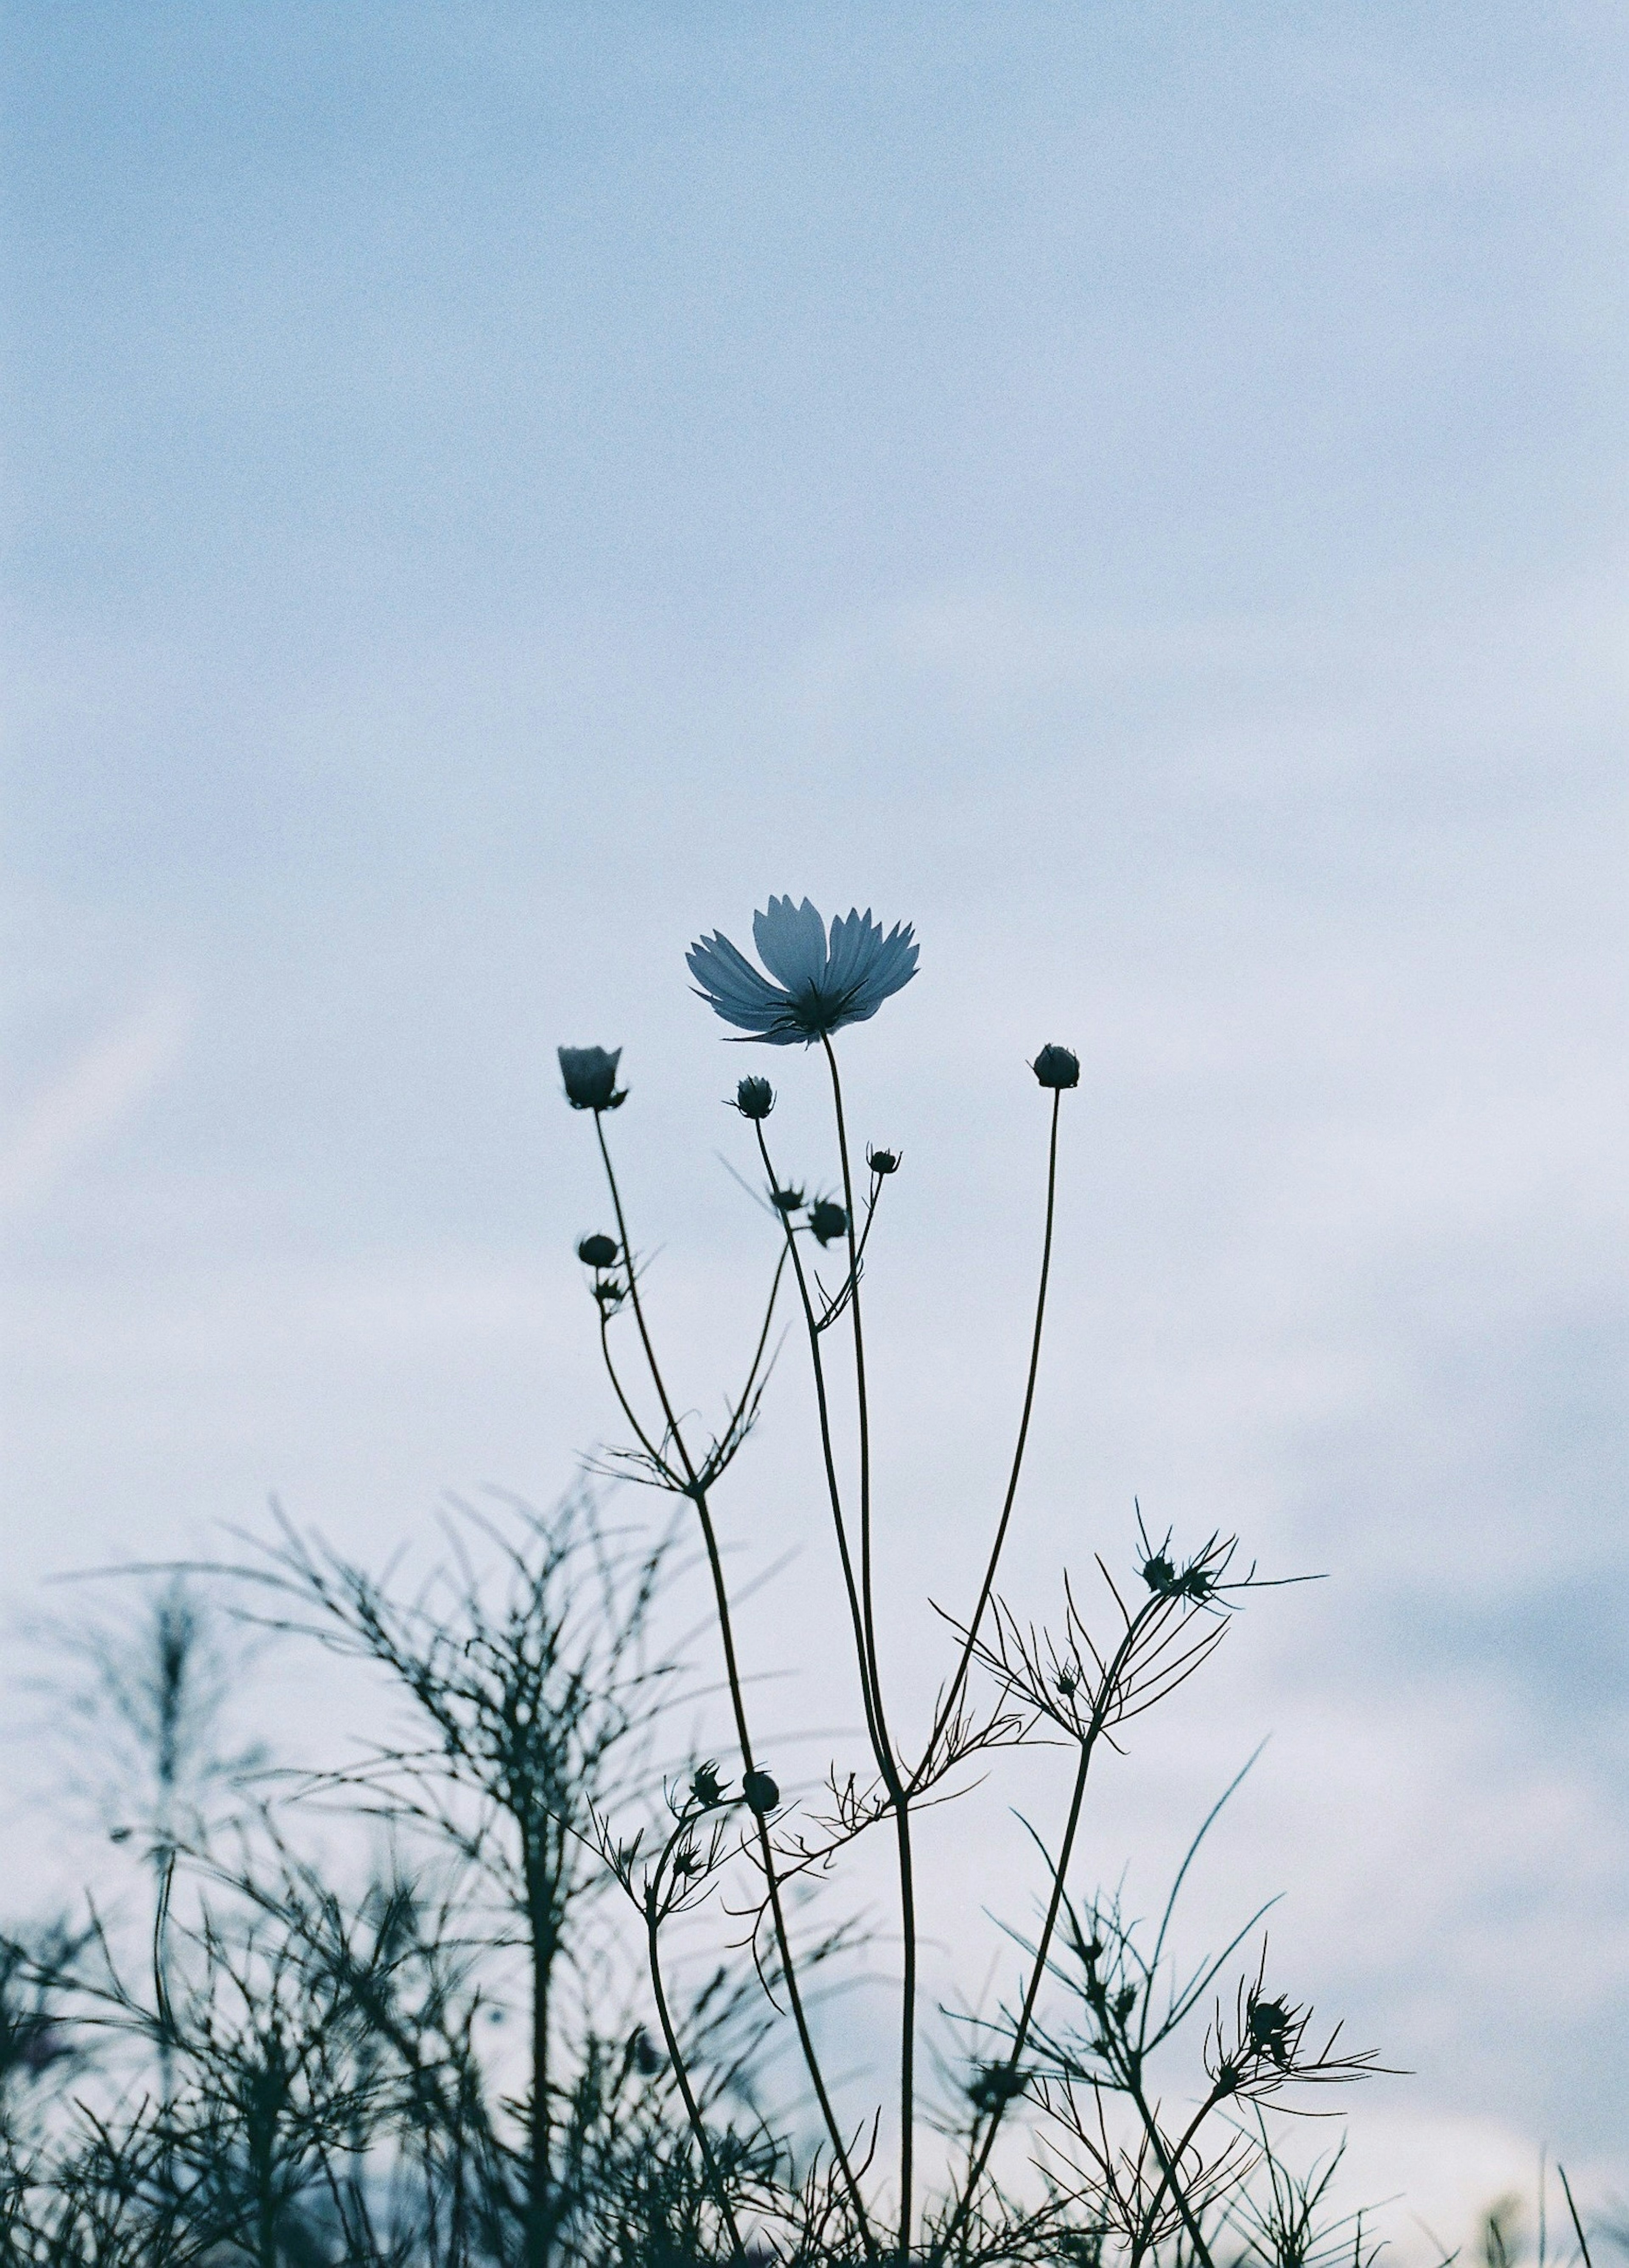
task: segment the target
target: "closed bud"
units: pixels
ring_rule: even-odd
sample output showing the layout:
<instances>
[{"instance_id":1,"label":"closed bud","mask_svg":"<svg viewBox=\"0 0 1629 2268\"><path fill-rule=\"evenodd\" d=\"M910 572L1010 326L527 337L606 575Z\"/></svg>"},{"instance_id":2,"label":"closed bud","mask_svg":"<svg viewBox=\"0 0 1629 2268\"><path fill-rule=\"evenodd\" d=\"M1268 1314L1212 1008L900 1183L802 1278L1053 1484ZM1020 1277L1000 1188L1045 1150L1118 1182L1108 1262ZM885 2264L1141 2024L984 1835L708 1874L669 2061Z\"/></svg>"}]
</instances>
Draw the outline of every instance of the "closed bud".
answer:
<instances>
[{"instance_id":1,"label":"closed bud","mask_svg":"<svg viewBox=\"0 0 1629 2268\"><path fill-rule=\"evenodd\" d=\"M775 1098L773 1088L766 1079L756 1075L743 1077L738 1083L734 1106L744 1117L754 1122L766 1119L774 1108Z\"/></svg>"},{"instance_id":2,"label":"closed bud","mask_svg":"<svg viewBox=\"0 0 1629 2268\"><path fill-rule=\"evenodd\" d=\"M886 1176L897 1171L900 1163L899 1154L888 1149L867 1148L867 1162L873 1174L879 1176Z\"/></svg>"},{"instance_id":3,"label":"closed bud","mask_svg":"<svg viewBox=\"0 0 1629 2268\"><path fill-rule=\"evenodd\" d=\"M715 1764L705 1763L698 1766L690 1784L691 1799L703 1808L710 1809L717 1807L723 1800L723 1786Z\"/></svg>"},{"instance_id":4,"label":"closed bud","mask_svg":"<svg viewBox=\"0 0 1629 2268\"><path fill-rule=\"evenodd\" d=\"M1057 1045L1049 1044L1042 1049L1031 1066L1039 1084L1045 1088L1058 1090L1072 1089L1078 1085L1080 1074L1079 1059L1071 1050Z\"/></svg>"},{"instance_id":5,"label":"closed bud","mask_svg":"<svg viewBox=\"0 0 1629 2268\"><path fill-rule=\"evenodd\" d=\"M642 2025L635 2027L628 2043L627 2060L642 2077L651 2078L665 2066L666 2058L651 2040L645 2028Z\"/></svg>"},{"instance_id":6,"label":"closed bud","mask_svg":"<svg viewBox=\"0 0 1629 2268\"><path fill-rule=\"evenodd\" d=\"M810 1208L808 1226L817 1240L823 1247L846 1233L848 1226L848 1216L844 1208L829 1200L820 1200Z\"/></svg>"},{"instance_id":7,"label":"closed bud","mask_svg":"<svg viewBox=\"0 0 1629 2268\"><path fill-rule=\"evenodd\" d=\"M626 1098L626 1091L616 1088L616 1074L621 1049L609 1051L598 1047L576 1049L561 1046L557 1051L566 1097L573 1108L601 1111L618 1108Z\"/></svg>"},{"instance_id":8,"label":"closed bud","mask_svg":"<svg viewBox=\"0 0 1629 2268\"><path fill-rule=\"evenodd\" d=\"M1256 1999L1251 2001L1248 2013L1248 2028L1251 2043L1260 2048L1282 2039L1289 2026L1289 2014L1282 1997L1268 2000Z\"/></svg>"},{"instance_id":9,"label":"closed bud","mask_svg":"<svg viewBox=\"0 0 1629 2268\"><path fill-rule=\"evenodd\" d=\"M615 1241L605 1234L598 1233L583 1237L576 1247L577 1256L585 1265L598 1270L608 1269L615 1263L619 1248Z\"/></svg>"},{"instance_id":10,"label":"closed bud","mask_svg":"<svg viewBox=\"0 0 1629 2268\"><path fill-rule=\"evenodd\" d=\"M779 1786L771 1774L761 1769L755 1769L745 1773L743 1784L743 1793L748 1808L760 1818L775 1809L781 1801Z\"/></svg>"},{"instance_id":11,"label":"closed bud","mask_svg":"<svg viewBox=\"0 0 1629 2268\"><path fill-rule=\"evenodd\" d=\"M982 2066L968 2086L967 2092L975 2110L987 2114L995 2113L1025 2092L1027 2076L1003 2065L988 2064Z\"/></svg>"}]
</instances>

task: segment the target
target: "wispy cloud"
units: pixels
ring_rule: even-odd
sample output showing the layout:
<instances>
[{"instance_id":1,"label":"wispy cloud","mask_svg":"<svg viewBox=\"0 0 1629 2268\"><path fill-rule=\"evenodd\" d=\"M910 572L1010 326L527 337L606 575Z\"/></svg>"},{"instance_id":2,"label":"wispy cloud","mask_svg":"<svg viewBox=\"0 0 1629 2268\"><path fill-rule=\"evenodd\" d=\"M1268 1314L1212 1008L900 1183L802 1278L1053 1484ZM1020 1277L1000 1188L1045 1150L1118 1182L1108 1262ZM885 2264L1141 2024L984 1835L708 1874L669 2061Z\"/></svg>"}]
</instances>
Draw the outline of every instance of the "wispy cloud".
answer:
<instances>
[{"instance_id":1,"label":"wispy cloud","mask_svg":"<svg viewBox=\"0 0 1629 2268\"><path fill-rule=\"evenodd\" d=\"M101 1035L30 1096L0 1142L0 1207L16 1208L43 1195L76 1159L107 1139L133 1117L180 1061L192 1020L192 1004L179 991L156 994Z\"/></svg>"}]
</instances>

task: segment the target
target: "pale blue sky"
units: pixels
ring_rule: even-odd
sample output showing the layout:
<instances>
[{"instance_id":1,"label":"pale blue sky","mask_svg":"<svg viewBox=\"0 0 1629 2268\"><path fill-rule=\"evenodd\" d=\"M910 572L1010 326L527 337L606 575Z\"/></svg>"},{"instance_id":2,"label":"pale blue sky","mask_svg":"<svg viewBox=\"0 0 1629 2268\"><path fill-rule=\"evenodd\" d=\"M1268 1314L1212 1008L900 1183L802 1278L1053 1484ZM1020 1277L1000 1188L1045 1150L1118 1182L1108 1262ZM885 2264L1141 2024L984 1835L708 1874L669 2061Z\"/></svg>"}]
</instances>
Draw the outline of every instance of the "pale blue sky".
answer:
<instances>
[{"instance_id":1,"label":"pale blue sky","mask_svg":"<svg viewBox=\"0 0 1629 2268\"><path fill-rule=\"evenodd\" d=\"M1060 1302L1016 1583L1119 1536L1134 1489L1161 1522L1236 1521L1264 1558L1332 1572L1240 1631L1211 1705L1159 1741L1104 1829L1163 1852L1268 1729L1278 1734L1220 1865L1219 1900L1290 1888L1283 1929L1317 1999L1417 2075L1363 2109L1375 2144L1488 2183L1542 2139L1619 2170L1629 2087L1629 1768L1623 1417L1625 26L1612 6L322 5L6 8L7 707L7 1582L254 1521L268 1491L364 1552L423 1527L439 1489L498 1480L546 1498L609 1425L569 1244L598 1214L580 1126L556 1101L557 1041L622 1042L636 1093L620 1126L698 1401L717 1388L758 1226L712 1160L737 1061L685 988L683 946L783 889L917 922L922 976L850 1046L864 1126L908 1153L875 1296L899 1336L888 1435L897 1580L972 1562L1009 1417L1033 1232L1036 1116L1023 1060L1050 1037L1083 1053ZM746 1554L798 1532L799 1397L791 1365L729 1521ZM781 1061L788 1125L821 1169L809 1068ZM931 1624L900 1609L901 1675L931 1676ZM799 1645L803 1595L762 1608L768 1652Z\"/></svg>"}]
</instances>

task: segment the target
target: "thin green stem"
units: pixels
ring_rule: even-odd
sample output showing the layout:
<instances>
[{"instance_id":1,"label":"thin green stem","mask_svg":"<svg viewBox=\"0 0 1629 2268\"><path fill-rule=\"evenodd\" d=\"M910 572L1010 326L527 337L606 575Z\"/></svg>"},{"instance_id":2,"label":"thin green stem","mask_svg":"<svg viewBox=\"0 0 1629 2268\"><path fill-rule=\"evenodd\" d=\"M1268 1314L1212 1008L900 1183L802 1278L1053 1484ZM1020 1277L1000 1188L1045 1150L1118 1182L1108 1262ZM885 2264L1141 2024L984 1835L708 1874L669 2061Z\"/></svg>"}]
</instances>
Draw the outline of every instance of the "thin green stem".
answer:
<instances>
[{"instance_id":1,"label":"thin green stem","mask_svg":"<svg viewBox=\"0 0 1629 2268\"><path fill-rule=\"evenodd\" d=\"M852 2165L828 2095L798 1985L767 1820L755 1813L759 1849L788 1998L807 2069L869 2257L876 2257L876 2247ZM704 1492L698 1489L694 1495L712 1580L744 1775L755 1771L721 1558Z\"/></svg>"},{"instance_id":2,"label":"thin green stem","mask_svg":"<svg viewBox=\"0 0 1629 2268\"><path fill-rule=\"evenodd\" d=\"M1009 1476L991 1553L954 1675L937 1712L932 1733L912 1784L914 1789L932 1764L940 1742L955 1712L968 1676L983 1616L987 1610L1019 1484L1036 1392L1053 1239L1060 1115L1061 1090L1053 1089L1050 1129L1046 1212L1041 1265L1029 1365L1020 1424Z\"/></svg>"},{"instance_id":3,"label":"thin green stem","mask_svg":"<svg viewBox=\"0 0 1629 2268\"><path fill-rule=\"evenodd\" d=\"M853 1184L840 1079L829 1034L821 1039L830 1071L843 1185L849 1267L848 1292L855 1356L859 1462L859 1512L863 1633L882 1742L881 1766L896 1818L902 1939L899 2091L899 2250L902 2259L909 2254L914 2217L914 2066L917 1971L917 1933L908 1791L898 1769L883 1713L873 1598L870 1419Z\"/></svg>"},{"instance_id":4,"label":"thin green stem","mask_svg":"<svg viewBox=\"0 0 1629 2268\"><path fill-rule=\"evenodd\" d=\"M730 1418L722 1439L727 1445L741 1423L750 1403L766 1349L788 1256L783 1252L777 1261L762 1326L742 1393Z\"/></svg>"},{"instance_id":5,"label":"thin green stem","mask_svg":"<svg viewBox=\"0 0 1629 2268\"><path fill-rule=\"evenodd\" d=\"M1163 2176L1145 2214L1140 2236L1140 2249L1145 2251L1152 2243L1156 2220L1167 2191L1174 2198L1191 2242L1202 2268L1214 2268L1212 2257L1176 2169L1200 2126L1223 2097L1214 2088L1208 2093L1172 2152L1169 2152L1141 2084L1140 2067L1126 2066L1124 2086L1136 2107Z\"/></svg>"},{"instance_id":6,"label":"thin green stem","mask_svg":"<svg viewBox=\"0 0 1629 2268\"><path fill-rule=\"evenodd\" d=\"M682 1820L664 1847L647 1888L643 1903L647 1931L648 1958L657 2012L674 2075L711 2184L737 2260L744 2257L743 2240L693 2088L667 2000L662 1970L659 1944L660 1910L659 1898L661 1873L676 1845L691 1830L693 1822Z\"/></svg>"},{"instance_id":7,"label":"thin green stem","mask_svg":"<svg viewBox=\"0 0 1629 2268\"><path fill-rule=\"evenodd\" d=\"M696 1506L711 1576L729 1689L745 1776L755 1768L721 1557L703 1486L692 1461L664 1383L640 1298L624 1209L600 1115L595 1112L595 1129L628 1275L630 1299L651 1380L686 1478L686 1491ZM767 1819L756 1815L760 1852L789 2006L810 2078L869 2257L876 2257L876 2246L848 2151L831 2102L802 2000Z\"/></svg>"},{"instance_id":8,"label":"thin green stem","mask_svg":"<svg viewBox=\"0 0 1629 2268\"><path fill-rule=\"evenodd\" d=\"M1065 1895L1066 1881L1082 1813L1088 1778L1097 1742L1105 1730L1121 1673L1140 1638L1146 1617L1156 1609L1153 1602L1130 1623L1097 1687L1097 1700L1081 1735L1081 1749L1065 1830L1053 1876L1053 1889L1004 2072L1009 2079L1016 2074L1027 2042ZM998 2088L981 2143L973 2154L963 2194L936 2255L942 2259L972 2210L978 2186L985 2173L1009 2097Z\"/></svg>"},{"instance_id":9,"label":"thin green stem","mask_svg":"<svg viewBox=\"0 0 1629 2268\"><path fill-rule=\"evenodd\" d=\"M658 1364L639 1295L637 1275L621 1200L605 1134L602 1113L594 1111L595 1130L616 1217L619 1239L627 1274L629 1297L651 1380L662 1408L668 1432L675 1442L689 1483L694 1484L695 1476Z\"/></svg>"},{"instance_id":10,"label":"thin green stem","mask_svg":"<svg viewBox=\"0 0 1629 2268\"><path fill-rule=\"evenodd\" d=\"M862 1606L844 1516L835 1462L828 1397L818 1324L805 1273L789 1218L783 1211L781 1214L787 1255L790 1257L806 1324L817 1397L818 1418L827 1488L851 1619L868 1732L880 1771L890 1752L873 1686L866 1644ZM759 1121L755 1126L760 1156L773 1189L780 1187Z\"/></svg>"},{"instance_id":11,"label":"thin green stem","mask_svg":"<svg viewBox=\"0 0 1629 2268\"><path fill-rule=\"evenodd\" d=\"M859 1466L859 1524L861 1555L861 1588L864 1635L873 1692L880 1694L873 1594L870 1427L863 1331L858 1278L858 1260L852 1181L840 1081L834 1051L828 1035L822 1041L831 1075L844 1194L847 1239L850 1267L849 1298L855 1351Z\"/></svg>"},{"instance_id":12,"label":"thin green stem","mask_svg":"<svg viewBox=\"0 0 1629 2268\"><path fill-rule=\"evenodd\" d=\"M625 1418L657 1474L677 1487L677 1477L649 1439L636 1413L622 1384L611 1351L608 1335L608 1314L603 1304L600 1309L599 1333L605 1368Z\"/></svg>"}]
</instances>

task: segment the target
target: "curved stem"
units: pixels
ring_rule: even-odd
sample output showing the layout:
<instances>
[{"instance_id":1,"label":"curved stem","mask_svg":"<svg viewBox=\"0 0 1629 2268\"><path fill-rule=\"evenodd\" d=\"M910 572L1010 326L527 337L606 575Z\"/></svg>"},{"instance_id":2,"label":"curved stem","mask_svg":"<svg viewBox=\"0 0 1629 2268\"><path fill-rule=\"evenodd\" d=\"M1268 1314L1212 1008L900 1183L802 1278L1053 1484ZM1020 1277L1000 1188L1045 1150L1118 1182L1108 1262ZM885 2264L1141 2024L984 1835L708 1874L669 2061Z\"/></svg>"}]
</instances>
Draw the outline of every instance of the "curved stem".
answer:
<instances>
[{"instance_id":1,"label":"curved stem","mask_svg":"<svg viewBox=\"0 0 1629 2268\"><path fill-rule=\"evenodd\" d=\"M624 1416L656 1471L675 1486L679 1484L669 1466L649 1440L622 1385L611 1352L608 1336L608 1315L603 1305L600 1311L599 1331L604 1365Z\"/></svg>"},{"instance_id":2,"label":"curved stem","mask_svg":"<svg viewBox=\"0 0 1629 2268\"><path fill-rule=\"evenodd\" d=\"M663 1379L643 1312L620 1194L605 1138L601 1112L593 1113L596 1134L617 1220L619 1238L627 1274L629 1296L649 1373L662 1408L668 1431L674 1441L689 1482L693 1484L695 1476Z\"/></svg>"},{"instance_id":3,"label":"curved stem","mask_svg":"<svg viewBox=\"0 0 1629 2268\"><path fill-rule=\"evenodd\" d=\"M767 1819L755 1813L760 1854L789 2001L807 2069L869 2257L876 2257L876 2249L856 2180L826 2086L797 1982ZM729 1686L745 1775L755 1770L719 1550L704 1493L699 1488L694 1496L714 1587Z\"/></svg>"},{"instance_id":4,"label":"curved stem","mask_svg":"<svg viewBox=\"0 0 1629 2268\"><path fill-rule=\"evenodd\" d=\"M819 1342L820 1336L804 1270L789 1218L781 1213L787 1254L790 1256L807 1329L817 1398L818 1417L825 1470L853 1631L868 1732L880 1771L890 1751L873 1688L862 1607L842 1508L833 1442L828 1395ZM755 1127L761 1158L773 1188L780 1187L759 1121Z\"/></svg>"},{"instance_id":5,"label":"curved stem","mask_svg":"<svg viewBox=\"0 0 1629 2268\"><path fill-rule=\"evenodd\" d=\"M1010 2051L1003 2068L1009 2078L1016 2073L1024 2051L1065 1895L1066 1879L1082 1812L1089 1772L1098 1740L1105 1729L1113 1697L1126 1663L1136 1646L1148 1608L1145 1608L1129 1624L1098 1685L1097 1703L1082 1734L1080 1756L1067 1822L1053 1875L1053 1889ZM998 2089L981 2144L974 2154L962 2197L935 2256L942 2259L971 2212L978 2185L986 2169L1009 2098Z\"/></svg>"},{"instance_id":6,"label":"curved stem","mask_svg":"<svg viewBox=\"0 0 1629 2268\"><path fill-rule=\"evenodd\" d=\"M605 1138L601 1113L595 1112L595 1129L628 1275L630 1299L653 1385L686 1476L687 1491L696 1506L713 1585L727 1678L745 1775L755 1769L722 1561L704 1489L689 1454L660 1369L640 1299L623 1204ZM789 2004L806 2067L869 2257L876 2257L876 2246L853 2168L828 2094L802 2000L767 1820L757 1816L759 1846Z\"/></svg>"},{"instance_id":7,"label":"curved stem","mask_svg":"<svg viewBox=\"0 0 1629 2268\"><path fill-rule=\"evenodd\" d=\"M672 2069L702 2158L704 2168L727 2228L737 2260L742 2260L745 2251L742 2237L704 2124L670 2012L663 1979L659 1947L659 1919L655 1884L647 1889L645 1902L649 1962L656 2008ZM662 1856L664 1860L674 1839L671 1839Z\"/></svg>"},{"instance_id":8,"label":"curved stem","mask_svg":"<svg viewBox=\"0 0 1629 2268\"><path fill-rule=\"evenodd\" d=\"M1222 2097L1212 2088L1172 2153L1169 2153L1141 2084L1140 2070L1126 2066L1124 2086L1135 2105L1163 2176L1145 2215L1141 2234L1141 2248L1145 2251L1152 2242L1153 2226L1167 2191L1174 2198L1200 2268L1214 2268L1211 2254L1177 2171L1181 2158L1201 2126Z\"/></svg>"},{"instance_id":9,"label":"curved stem","mask_svg":"<svg viewBox=\"0 0 1629 2268\"><path fill-rule=\"evenodd\" d=\"M1042 1258L1029 1366L1020 1424L1009 1478L987 1566L953 1679L938 1710L930 1739L912 1784L914 1788L932 1762L939 1742L954 1714L970 1669L983 1616L987 1609L1018 1487L1035 1396L1046 1300L1054 1226L1060 1090L1053 1089L1049 1144L1046 1214Z\"/></svg>"},{"instance_id":10,"label":"curved stem","mask_svg":"<svg viewBox=\"0 0 1629 2268\"><path fill-rule=\"evenodd\" d=\"M777 1261L763 1323L742 1393L730 1416L722 1440L727 1443L741 1422L751 1400L766 1348L788 1256L784 1252Z\"/></svg>"}]
</instances>

